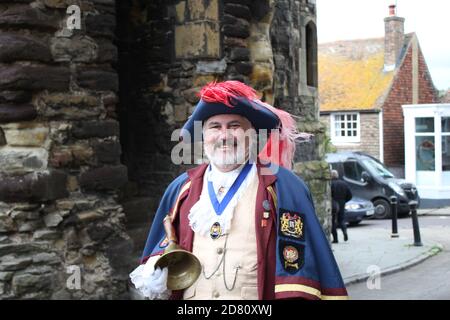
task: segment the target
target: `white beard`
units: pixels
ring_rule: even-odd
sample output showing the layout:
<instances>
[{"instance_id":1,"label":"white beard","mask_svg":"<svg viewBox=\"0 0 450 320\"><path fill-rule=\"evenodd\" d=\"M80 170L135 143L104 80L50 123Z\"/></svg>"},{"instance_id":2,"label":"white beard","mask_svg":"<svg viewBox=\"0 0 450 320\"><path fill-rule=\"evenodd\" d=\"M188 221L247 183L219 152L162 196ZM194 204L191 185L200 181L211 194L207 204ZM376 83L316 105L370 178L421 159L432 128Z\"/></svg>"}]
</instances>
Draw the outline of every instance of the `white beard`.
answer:
<instances>
[{"instance_id":1,"label":"white beard","mask_svg":"<svg viewBox=\"0 0 450 320\"><path fill-rule=\"evenodd\" d=\"M247 151L244 146L236 146L235 150L229 150L225 153L223 153L214 146L212 152L210 152L209 148L205 146L204 149L205 154L209 161L216 166L238 165L242 165L246 163L250 159L252 163L256 161L256 150L257 144L252 140L250 144L249 150Z\"/></svg>"},{"instance_id":2,"label":"white beard","mask_svg":"<svg viewBox=\"0 0 450 320\"><path fill-rule=\"evenodd\" d=\"M246 159L246 153L244 149L245 148L238 148L235 150L230 150L225 153L223 153L219 151L213 150L211 154L207 148L205 148L205 154L211 163L212 163L217 166L233 165L238 164L244 164Z\"/></svg>"}]
</instances>

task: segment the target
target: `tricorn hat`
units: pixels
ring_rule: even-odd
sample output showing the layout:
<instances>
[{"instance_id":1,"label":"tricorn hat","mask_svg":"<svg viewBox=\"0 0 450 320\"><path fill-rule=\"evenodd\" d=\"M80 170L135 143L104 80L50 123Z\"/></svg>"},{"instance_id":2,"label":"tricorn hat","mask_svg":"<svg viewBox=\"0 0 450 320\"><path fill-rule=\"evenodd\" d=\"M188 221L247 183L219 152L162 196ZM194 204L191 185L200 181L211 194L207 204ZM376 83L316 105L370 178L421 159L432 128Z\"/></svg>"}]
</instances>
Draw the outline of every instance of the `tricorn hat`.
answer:
<instances>
[{"instance_id":1,"label":"tricorn hat","mask_svg":"<svg viewBox=\"0 0 450 320\"><path fill-rule=\"evenodd\" d=\"M280 121L276 114L271 111L261 104L256 100L249 100L244 97L231 97L228 104L220 102L208 102L202 98L198 103L193 113L185 124L182 130L187 130L194 138L194 122L199 121L203 122L213 116L221 114L235 114L240 115L248 119L251 123L255 130L266 129L268 130L278 128Z\"/></svg>"},{"instance_id":2,"label":"tricorn hat","mask_svg":"<svg viewBox=\"0 0 450 320\"><path fill-rule=\"evenodd\" d=\"M296 123L290 114L285 111L276 108L259 100L255 90L241 82L237 81L226 81L224 82L213 82L208 84L202 88L199 94L200 99L193 113L182 128L181 137L185 141L188 136L191 142L199 141L202 137L195 134L195 122L198 121L202 123L212 116L223 114L235 114L240 115L246 118L250 121L257 133L262 129L266 129L269 134L271 129L277 129L276 132L279 136L275 139L273 131L264 149L258 156L277 164L290 168L295 148L295 139L303 135L297 133ZM278 153L272 152L275 147L275 141L278 146ZM277 155L275 158L271 155Z\"/></svg>"}]
</instances>

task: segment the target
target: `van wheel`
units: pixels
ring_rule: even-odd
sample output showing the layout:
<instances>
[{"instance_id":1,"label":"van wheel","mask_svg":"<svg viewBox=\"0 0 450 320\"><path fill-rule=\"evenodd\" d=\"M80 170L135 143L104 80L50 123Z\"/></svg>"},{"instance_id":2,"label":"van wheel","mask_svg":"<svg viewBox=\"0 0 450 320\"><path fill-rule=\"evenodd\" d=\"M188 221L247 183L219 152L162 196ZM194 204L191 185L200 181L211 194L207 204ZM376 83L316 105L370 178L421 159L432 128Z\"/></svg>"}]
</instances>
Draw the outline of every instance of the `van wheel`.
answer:
<instances>
[{"instance_id":1,"label":"van wheel","mask_svg":"<svg viewBox=\"0 0 450 320\"><path fill-rule=\"evenodd\" d=\"M378 199L374 201L373 204L375 208L374 217L377 219L384 219L391 218L391 209L390 205L386 200L382 199Z\"/></svg>"}]
</instances>

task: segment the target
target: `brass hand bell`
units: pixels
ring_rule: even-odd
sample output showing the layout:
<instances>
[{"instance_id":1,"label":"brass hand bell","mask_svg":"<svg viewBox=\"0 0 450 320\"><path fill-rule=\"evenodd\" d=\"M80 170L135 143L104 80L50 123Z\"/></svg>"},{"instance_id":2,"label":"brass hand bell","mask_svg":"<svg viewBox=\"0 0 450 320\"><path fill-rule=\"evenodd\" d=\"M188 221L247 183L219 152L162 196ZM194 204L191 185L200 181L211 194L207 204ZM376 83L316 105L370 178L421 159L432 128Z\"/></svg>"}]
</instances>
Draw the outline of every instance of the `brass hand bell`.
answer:
<instances>
[{"instance_id":1,"label":"brass hand bell","mask_svg":"<svg viewBox=\"0 0 450 320\"><path fill-rule=\"evenodd\" d=\"M181 290L190 287L198 278L201 272L201 265L198 259L195 255L188 251L181 249L178 243L173 225L168 214L163 221L164 228L169 242L169 244L164 251L164 254L156 261L155 268L163 268L168 267L168 272L167 287L171 290Z\"/></svg>"}]
</instances>

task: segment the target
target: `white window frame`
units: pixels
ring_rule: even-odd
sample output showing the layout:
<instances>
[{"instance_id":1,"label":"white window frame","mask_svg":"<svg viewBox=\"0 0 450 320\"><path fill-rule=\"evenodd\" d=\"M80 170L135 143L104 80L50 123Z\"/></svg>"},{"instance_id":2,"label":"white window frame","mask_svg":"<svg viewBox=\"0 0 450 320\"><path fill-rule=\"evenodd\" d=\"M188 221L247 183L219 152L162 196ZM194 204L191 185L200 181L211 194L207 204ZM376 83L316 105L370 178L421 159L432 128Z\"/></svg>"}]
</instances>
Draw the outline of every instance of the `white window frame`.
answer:
<instances>
[{"instance_id":1,"label":"white window frame","mask_svg":"<svg viewBox=\"0 0 450 320\"><path fill-rule=\"evenodd\" d=\"M440 115L439 124L441 125L439 129L440 129L441 140L440 145L440 163L442 173L449 172L448 170L444 170L442 169L443 157L443 150L448 148L444 148L445 142L445 138L449 136L450 136L450 132L444 132L442 128L442 118L450 118L450 115L442 115L442 114Z\"/></svg>"},{"instance_id":2,"label":"white window frame","mask_svg":"<svg viewBox=\"0 0 450 320\"><path fill-rule=\"evenodd\" d=\"M337 113L330 113L330 128L331 138L332 142L337 144L354 143L360 143L360 113L356 112L341 112ZM347 117L349 115L351 116L356 115L356 136L337 136L335 127L336 123L336 118L338 117L345 116L345 120L344 122L346 125L345 131L347 131L347 122L348 124ZM353 128L350 130L354 130ZM350 122L353 123L353 121Z\"/></svg>"},{"instance_id":3,"label":"white window frame","mask_svg":"<svg viewBox=\"0 0 450 320\"><path fill-rule=\"evenodd\" d=\"M438 172L441 167L441 162L439 158L438 160L438 155L441 155L441 153L438 154L438 144L441 145L442 138L439 137L441 132L441 117L436 115L432 116L426 116L418 115L414 117L414 151L417 147L416 142L416 137L433 137L435 146L434 151L434 164L435 170L422 170L428 172ZM417 130L416 123L417 119L423 119L428 118L433 119L433 131L419 132ZM422 171L417 169L417 159L416 157L415 162L416 171ZM438 169L438 165L440 166Z\"/></svg>"}]
</instances>

